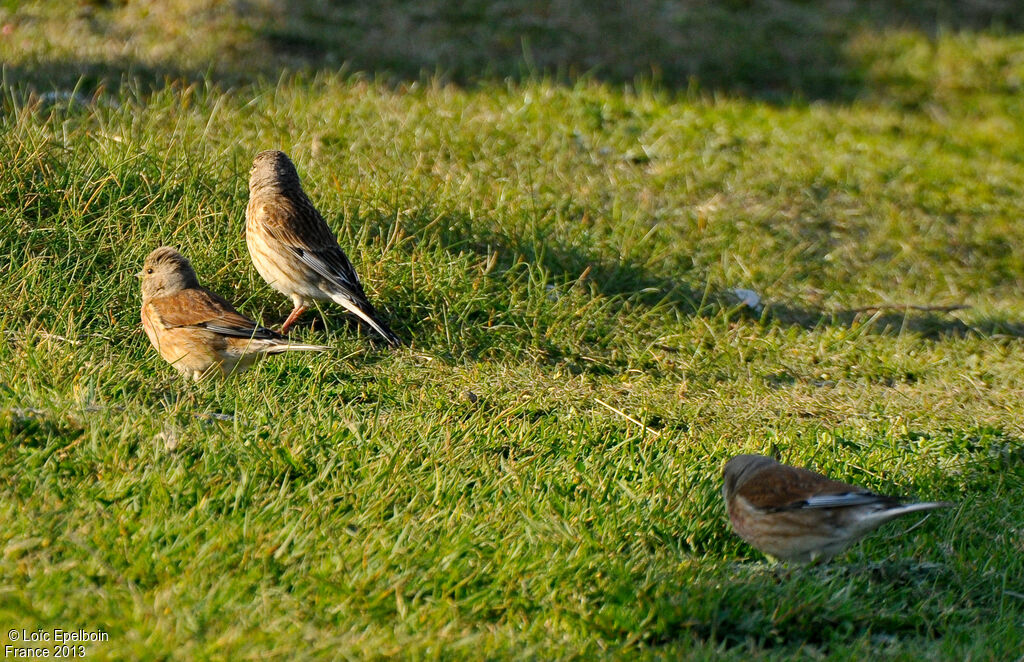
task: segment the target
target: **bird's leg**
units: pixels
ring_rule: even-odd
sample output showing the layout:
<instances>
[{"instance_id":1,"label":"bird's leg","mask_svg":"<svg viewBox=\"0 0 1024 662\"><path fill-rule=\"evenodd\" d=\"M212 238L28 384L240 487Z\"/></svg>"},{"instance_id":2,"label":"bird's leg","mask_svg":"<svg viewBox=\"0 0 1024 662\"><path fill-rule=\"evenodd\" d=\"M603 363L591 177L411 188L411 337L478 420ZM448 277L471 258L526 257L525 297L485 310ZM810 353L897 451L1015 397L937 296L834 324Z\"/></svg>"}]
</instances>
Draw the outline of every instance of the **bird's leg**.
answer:
<instances>
[{"instance_id":1,"label":"bird's leg","mask_svg":"<svg viewBox=\"0 0 1024 662\"><path fill-rule=\"evenodd\" d=\"M285 335L298 318L308 309L308 306L300 305L294 308L283 324L280 331L281 335Z\"/></svg>"}]
</instances>

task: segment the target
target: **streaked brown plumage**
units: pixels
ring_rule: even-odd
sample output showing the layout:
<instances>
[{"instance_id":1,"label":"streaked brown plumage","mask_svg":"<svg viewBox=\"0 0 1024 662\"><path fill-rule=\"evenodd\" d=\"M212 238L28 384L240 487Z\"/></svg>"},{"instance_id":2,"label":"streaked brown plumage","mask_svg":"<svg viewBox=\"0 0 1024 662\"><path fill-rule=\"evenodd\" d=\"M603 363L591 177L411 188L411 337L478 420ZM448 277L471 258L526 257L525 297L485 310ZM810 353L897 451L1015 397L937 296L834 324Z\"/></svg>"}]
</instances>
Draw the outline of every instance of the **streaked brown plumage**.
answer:
<instances>
[{"instance_id":1,"label":"streaked brown plumage","mask_svg":"<svg viewBox=\"0 0 1024 662\"><path fill-rule=\"evenodd\" d=\"M289 343L288 339L258 324L237 312L228 301L200 286L196 274L188 260L173 248L164 246L156 249L149 254L140 273L142 296L141 318L146 334L161 356L179 371L198 380L205 375L218 372L222 375L245 371L259 356L290 351L323 351L328 347Z\"/></svg>"},{"instance_id":2,"label":"streaked brown plumage","mask_svg":"<svg viewBox=\"0 0 1024 662\"><path fill-rule=\"evenodd\" d=\"M945 502L916 503L904 505L896 498L876 494L862 488L833 480L809 470L784 465L768 457L757 455L740 455L728 460L723 471L723 494L732 526L738 535L760 551L784 561L809 562L828 560L886 522L903 515L953 505Z\"/></svg>"},{"instance_id":3,"label":"streaked brown plumage","mask_svg":"<svg viewBox=\"0 0 1024 662\"><path fill-rule=\"evenodd\" d=\"M314 300L332 300L371 326L392 345L399 346L400 340L380 318L367 298L352 264L340 247L334 234L302 189L296 169L288 157L281 151L270 150L257 153L250 172L249 201L246 210L246 242L256 270L273 288L291 298L294 308L280 330L285 333Z\"/></svg>"}]
</instances>

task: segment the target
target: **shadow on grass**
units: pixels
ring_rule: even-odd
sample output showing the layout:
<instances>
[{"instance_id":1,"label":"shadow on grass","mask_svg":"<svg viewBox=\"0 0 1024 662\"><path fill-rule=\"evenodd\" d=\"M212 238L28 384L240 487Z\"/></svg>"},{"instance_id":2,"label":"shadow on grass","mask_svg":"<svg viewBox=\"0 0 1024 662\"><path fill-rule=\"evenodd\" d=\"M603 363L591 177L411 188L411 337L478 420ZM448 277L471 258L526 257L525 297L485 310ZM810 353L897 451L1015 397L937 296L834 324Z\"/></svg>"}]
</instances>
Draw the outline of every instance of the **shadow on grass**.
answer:
<instances>
[{"instance_id":1,"label":"shadow on grass","mask_svg":"<svg viewBox=\"0 0 1024 662\"><path fill-rule=\"evenodd\" d=\"M431 209L424 209L419 213L402 217L402 230L405 235L415 237L418 245L435 244L453 256L470 252L491 263L488 273L500 277L522 263L541 268L554 287L586 282L596 291L607 297L627 297L635 303L650 306L660 304L691 314L699 309L702 292L673 277L657 274L630 259L617 259L605 254L595 242L584 243L577 240L549 235L546 229L521 227L505 231L499 230L462 212L450 212L440 216ZM390 219L367 219L379 233L387 233ZM542 210L535 213L543 216L548 210ZM565 230L553 227L552 232Z\"/></svg>"},{"instance_id":2,"label":"shadow on grass","mask_svg":"<svg viewBox=\"0 0 1024 662\"><path fill-rule=\"evenodd\" d=\"M732 591L743 594L753 589L758 593L734 604L741 609L752 607L749 612L737 610L711 624L705 624L703 634L716 642L741 645L752 640L767 648L811 645L825 650L834 645L843 645L868 633L885 637L916 635L936 638L942 635L932 624L935 614L894 606L870 610L857 609L856 605L877 595L901 594L915 596L920 603L929 595L929 586L937 581L956 582L950 569L937 564L919 563L907 559L856 566L830 566L781 571L772 569L762 575L757 570L740 580L742 587L734 584ZM847 602L829 603L827 597L840 590L862 595L860 600L854 598Z\"/></svg>"},{"instance_id":3,"label":"shadow on grass","mask_svg":"<svg viewBox=\"0 0 1024 662\"><path fill-rule=\"evenodd\" d=\"M310 0L286 3L239 3L216 9L216 20L199 21L207 10L197 3L143 15L122 3L84 2L77 17L69 13L61 19L109 44L109 61L46 60L12 73L12 80L67 88L83 77L87 87L118 84L125 73L155 87L169 80L210 80L229 86L278 77L285 71L336 71L343 66L396 82L422 80L425 74L462 84L508 79L523 80L541 75L569 81L583 75L615 84L647 78L670 90L706 89L746 95L770 101L785 101L795 97L845 101L858 95L864 84L863 64L850 57L847 44L862 29L908 28L934 35L939 32L996 28L1003 31L1024 29L1024 16L1014 0L852 0L826 0L814 3L797 0L731 0L716 3L703 0L562 0L545 3L514 0L497 4L483 0L456 3L445 0L383 0L377 3L331 3ZM131 51L167 53L164 62L210 53L209 68L182 69L172 65L154 66L125 58ZM199 25L182 36L177 21L197 20ZM132 26L131 49L118 40L128 40L126 26ZM20 30L17 13L11 25Z\"/></svg>"},{"instance_id":4,"label":"shadow on grass","mask_svg":"<svg viewBox=\"0 0 1024 662\"><path fill-rule=\"evenodd\" d=\"M507 355L509 347L529 346L539 352L537 359L549 362L572 361L585 348L596 351L612 338L620 316L634 316L656 309L670 317L739 317L809 330L823 327L864 328L873 335L910 333L934 340L968 337L1024 337L1024 322L994 317L966 322L956 317L956 310L899 308L864 309L832 311L782 302L769 304L762 314L743 305L731 290L710 288L686 279L685 270L676 275L650 267L628 257L619 257L601 243L599 233L587 234L587 239L548 236L524 224L502 229L461 212L438 213L435 209L426 208L401 216L396 230L393 216L371 214L350 220L346 227L358 227L380 245L386 245L394 232L407 239L399 250L439 251L439 261L466 266L472 272L435 286L419 288L380 303L397 333L408 340L426 341L436 329L428 319L445 307L457 321L458 353L475 360ZM584 306L596 296L603 299L606 320L592 318L597 329L582 329L571 335L522 334L517 341L489 327L520 329L562 321L549 319L555 306L540 300L529 312L506 304L510 290L523 287L524 270L537 288L543 285L551 302L577 291ZM608 366L579 362L585 373L612 369ZM351 324L351 320L330 319L326 325ZM343 244L359 241L354 237L342 237ZM566 233L563 222L553 231Z\"/></svg>"},{"instance_id":5,"label":"shadow on grass","mask_svg":"<svg viewBox=\"0 0 1024 662\"><path fill-rule=\"evenodd\" d=\"M805 329L834 326L846 328L869 325L872 333L895 334L909 332L934 340L974 336L996 338L1001 337L1024 338L1024 322L996 317L991 317L974 320L969 324L953 315L955 311L931 310L916 310L912 308L839 310L829 311L780 303L772 303L767 308L764 319L776 321L781 324L798 326Z\"/></svg>"},{"instance_id":6,"label":"shadow on grass","mask_svg":"<svg viewBox=\"0 0 1024 662\"><path fill-rule=\"evenodd\" d=\"M352 236L340 238L342 245L370 240L385 246L395 234L405 238L395 250L414 251L422 259L433 260L439 282L415 287L390 300L380 302L397 334L406 339L422 341L439 332L437 317L445 310L445 328L455 330L441 343L457 354L477 360L505 356L511 348L536 352L539 360L558 361L577 352L542 331L550 325L565 325L555 304L563 296L600 297L613 315L625 307L661 308L687 315L699 314L703 293L683 280L651 270L641 264L609 255L598 243L549 236L524 224L502 229L461 212L439 213L427 207L398 219L377 213L349 220L345 227L357 227L367 236L360 240ZM597 322L598 328L580 329L570 344L599 345L612 335ZM587 365L587 373L602 369L597 365ZM552 231L566 231L562 226Z\"/></svg>"},{"instance_id":7,"label":"shadow on grass","mask_svg":"<svg viewBox=\"0 0 1024 662\"><path fill-rule=\"evenodd\" d=\"M929 600L936 581L956 585L957 579L951 570L936 563L919 563L908 559L854 566L797 567L788 569L766 564L735 564L717 569L705 577L663 577L662 585L674 589L624 583L605 592L607 603L591 612L586 624L612 640L641 640L649 646L666 646L691 637L723 647L745 649L751 646L789 652L810 645L825 654L832 646L846 646L870 633L882 639L907 636L942 637L942 628L936 626L942 607ZM901 597L869 610L860 607L865 603L877 603L878 595ZM640 626L634 619L636 612L652 615ZM838 593L849 594L842 601L834 598Z\"/></svg>"}]
</instances>

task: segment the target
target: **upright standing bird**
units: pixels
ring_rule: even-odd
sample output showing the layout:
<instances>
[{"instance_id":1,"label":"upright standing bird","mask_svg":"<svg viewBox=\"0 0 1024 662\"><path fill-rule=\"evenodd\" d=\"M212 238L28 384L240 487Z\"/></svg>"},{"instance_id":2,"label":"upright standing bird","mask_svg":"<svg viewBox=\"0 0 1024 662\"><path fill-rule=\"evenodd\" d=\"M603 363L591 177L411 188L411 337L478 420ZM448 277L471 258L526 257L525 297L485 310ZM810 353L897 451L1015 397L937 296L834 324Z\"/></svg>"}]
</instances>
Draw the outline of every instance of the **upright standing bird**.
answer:
<instances>
[{"instance_id":1,"label":"upright standing bird","mask_svg":"<svg viewBox=\"0 0 1024 662\"><path fill-rule=\"evenodd\" d=\"M295 307L282 326L281 332L285 333L314 300L332 300L371 326L393 346L400 345L400 340L380 318L367 298L351 263L340 247L334 234L302 189L296 169L287 155L280 151L270 150L257 153L250 172L248 204L246 210L246 243L256 269L273 288L291 298Z\"/></svg>"},{"instance_id":2,"label":"upright standing bird","mask_svg":"<svg viewBox=\"0 0 1024 662\"><path fill-rule=\"evenodd\" d=\"M294 351L324 351L328 347L290 343L285 337L238 313L228 301L200 286L197 276L189 261L174 248L164 246L153 250L146 259L140 273L142 297L141 318L147 336L160 355L179 371L198 380L205 375L219 371L223 375L244 371L262 355Z\"/></svg>"},{"instance_id":3,"label":"upright standing bird","mask_svg":"<svg viewBox=\"0 0 1024 662\"><path fill-rule=\"evenodd\" d=\"M754 547L781 560L805 563L830 559L882 524L902 515L953 505L945 502L902 504L895 498L876 494L862 488L833 480L812 471L781 464L771 458L758 455L739 455L727 461L723 473L723 495L732 525L737 534Z\"/></svg>"}]
</instances>

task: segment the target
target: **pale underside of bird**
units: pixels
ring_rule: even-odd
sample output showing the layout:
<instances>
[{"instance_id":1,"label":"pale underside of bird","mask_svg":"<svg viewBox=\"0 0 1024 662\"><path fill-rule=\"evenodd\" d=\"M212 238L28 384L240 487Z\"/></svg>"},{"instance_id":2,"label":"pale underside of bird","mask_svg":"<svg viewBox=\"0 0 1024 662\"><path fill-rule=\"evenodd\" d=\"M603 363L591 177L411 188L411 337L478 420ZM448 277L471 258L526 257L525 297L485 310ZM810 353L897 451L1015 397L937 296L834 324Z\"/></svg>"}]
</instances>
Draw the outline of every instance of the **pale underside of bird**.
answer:
<instances>
[{"instance_id":1,"label":"pale underside of bird","mask_svg":"<svg viewBox=\"0 0 1024 662\"><path fill-rule=\"evenodd\" d=\"M863 488L833 480L809 470L783 465L770 458L757 455L739 455L728 461L723 472L723 494L732 526L738 535L757 549L780 560L803 563L828 561L878 527L898 517L953 505L945 502L902 503L898 498L876 494Z\"/></svg>"},{"instance_id":2,"label":"pale underside of bird","mask_svg":"<svg viewBox=\"0 0 1024 662\"><path fill-rule=\"evenodd\" d=\"M299 317L315 301L333 301L370 326L394 347L401 343L369 302L353 266L339 245L335 235L302 189L295 167L284 152L269 150L256 154L250 176L245 232L247 246L257 271L270 286L290 298L294 307L280 330L285 334Z\"/></svg>"},{"instance_id":3,"label":"pale underside of bird","mask_svg":"<svg viewBox=\"0 0 1024 662\"><path fill-rule=\"evenodd\" d=\"M174 249L161 246L149 255L139 276L142 280L143 299L140 317L147 336L160 355L180 372L197 380L211 374L227 375L243 372L262 356L292 351L325 351L328 347L290 342L287 338L258 324L240 313L225 299L199 285L197 277L189 262Z\"/></svg>"}]
</instances>

